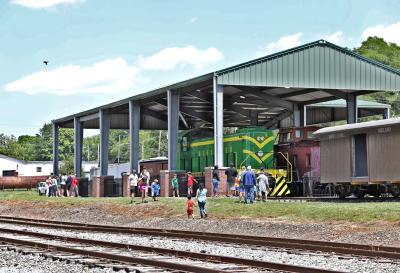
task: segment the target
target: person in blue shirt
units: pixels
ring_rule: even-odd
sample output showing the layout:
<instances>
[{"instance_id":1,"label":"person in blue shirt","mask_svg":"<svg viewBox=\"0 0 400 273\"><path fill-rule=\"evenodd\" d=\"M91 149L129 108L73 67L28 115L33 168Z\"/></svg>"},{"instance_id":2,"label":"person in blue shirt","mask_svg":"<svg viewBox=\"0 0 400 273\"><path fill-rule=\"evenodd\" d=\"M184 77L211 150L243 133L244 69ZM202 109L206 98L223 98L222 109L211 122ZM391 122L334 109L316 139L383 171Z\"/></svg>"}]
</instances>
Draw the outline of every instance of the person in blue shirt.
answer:
<instances>
[{"instance_id":1,"label":"person in blue shirt","mask_svg":"<svg viewBox=\"0 0 400 273\"><path fill-rule=\"evenodd\" d=\"M254 173L251 169L251 166L248 166L246 171L245 172L242 177L243 185L245 190L244 203L247 204L248 200L249 196L250 198L250 203L253 204L254 202L254 188L256 184L256 178Z\"/></svg>"},{"instance_id":2,"label":"person in blue shirt","mask_svg":"<svg viewBox=\"0 0 400 273\"><path fill-rule=\"evenodd\" d=\"M206 204L207 188L206 190L203 183L199 183L199 189L197 190L196 197L198 204L200 212L200 217L202 218L206 218L207 216L206 210L205 208Z\"/></svg>"},{"instance_id":3,"label":"person in blue shirt","mask_svg":"<svg viewBox=\"0 0 400 273\"><path fill-rule=\"evenodd\" d=\"M153 183L152 184L153 199L154 201L158 201L157 197L160 195L160 185L158 179L154 179Z\"/></svg>"}]
</instances>

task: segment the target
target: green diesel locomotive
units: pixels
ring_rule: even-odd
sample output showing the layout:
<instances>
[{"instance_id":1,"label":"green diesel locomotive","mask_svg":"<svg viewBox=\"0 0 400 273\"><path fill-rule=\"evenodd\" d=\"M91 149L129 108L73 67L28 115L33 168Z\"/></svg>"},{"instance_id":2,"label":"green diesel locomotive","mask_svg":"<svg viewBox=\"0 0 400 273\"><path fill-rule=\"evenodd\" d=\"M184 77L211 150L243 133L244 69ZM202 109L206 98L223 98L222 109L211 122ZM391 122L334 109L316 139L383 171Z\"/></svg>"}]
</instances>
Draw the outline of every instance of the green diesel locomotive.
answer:
<instances>
[{"instance_id":1,"label":"green diesel locomotive","mask_svg":"<svg viewBox=\"0 0 400 273\"><path fill-rule=\"evenodd\" d=\"M274 162L274 149L275 135L273 131L260 127L238 129L235 133L224 135L224 166L229 166L232 162L237 169L243 166L251 166L255 169L259 169L262 167L269 169L273 168ZM179 137L179 151L178 156L177 169L195 172L204 172L205 167L214 166L214 147L213 130L209 128L201 128L185 132Z\"/></svg>"}]
</instances>

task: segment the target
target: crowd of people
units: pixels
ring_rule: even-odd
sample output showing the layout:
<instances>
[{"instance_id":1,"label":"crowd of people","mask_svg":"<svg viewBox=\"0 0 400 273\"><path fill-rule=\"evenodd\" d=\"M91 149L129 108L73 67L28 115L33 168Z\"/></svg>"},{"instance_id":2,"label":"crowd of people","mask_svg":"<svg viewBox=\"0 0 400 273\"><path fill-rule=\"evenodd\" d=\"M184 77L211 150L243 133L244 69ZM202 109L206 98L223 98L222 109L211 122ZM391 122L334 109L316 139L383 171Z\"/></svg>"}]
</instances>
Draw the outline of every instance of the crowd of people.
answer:
<instances>
[{"instance_id":1,"label":"crowd of people","mask_svg":"<svg viewBox=\"0 0 400 273\"><path fill-rule=\"evenodd\" d=\"M262 167L256 178L255 173L250 166L244 167L238 172L232 163L225 171L227 180L226 185L226 197L234 196L238 198L240 202L253 204L256 199L265 202L267 197L270 185L268 175ZM160 183L156 177L150 183L151 175L145 166L140 174L134 170L129 174L128 179L130 187L130 191L131 203L134 203L135 197L140 197L142 203L147 203L146 197L150 196L156 202L160 194ZM199 211L200 218L207 218L206 208L207 192L204 183L199 183L190 171L186 173L187 193L186 209L188 218L194 218L194 207L198 205ZM60 176L50 175L46 181L46 195L50 197L79 197L79 192L78 188L79 182L76 175L69 175L63 174ZM220 171L218 166L214 166L212 173L212 197L219 197ZM180 197L179 184L179 180L176 173L171 180L172 195L175 197ZM198 189L194 194L194 188Z\"/></svg>"},{"instance_id":2,"label":"crowd of people","mask_svg":"<svg viewBox=\"0 0 400 273\"><path fill-rule=\"evenodd\" d=\"M225 174L227 178L226 189L226 197L237 197L239 202L247 203L253 204L255 200L266 201L270 186L268 175L262 167L257 176L250 166L244 167L238 172L232 163L230 167L225 170ZM151 176L147 169L143 168L142 172L138 174L135 169L130 173L128 180L130 185L131 203L134 203L135 197L140 196L142 203L147 203L146 197L151 196L154 201L158 201L158 197L160 194L160 185L158 179L154 179L151 183ZM203 218L207 217L206 208L207 190L204 183L199 183L190 171L185 174L187 191L184 195L187 195L186 208L188 218L194 218L193 209L198 205L200 217ZM219 197L220 171L218 166L214 166L212 173L212 197ZM174 174L171 180L172 197L180 197L179 182L182 178L179 180L177 174ZM194 192L196 183L198 189Z\"/></svg>"},{"instance_id":3,"label":"crowd of people","mask_svg":"<svg viewBox=\"0 0 400 273\"><path fill-rule=\"evenodd\" d=\"M75 175L71 175L61 174L63 175L59 176L52 175L47 178L45 182L46 192L46 196L51 197L77 197L79 196L79 192L78 188L79 182Z\"/></svg>"},{"instance_id":4,"label":"crowd of people","mask_svg":"<svg viewBox=\"0 0 400 273\"><path fill-rule=\"evenodd\" d=\"M158 179L156 178L150 183L151 176L146 167L144 167L141 173L137 174L137 170L133 170L128 177L128 180L130 185L130 189L131 203L134 203L135 196L141 196L141 203L147 203L146 197L150 194L148 193L151 192L151 196L154 201L158 201L158 198L160 194L160 185Z\"/></svg>"}]
</instances>

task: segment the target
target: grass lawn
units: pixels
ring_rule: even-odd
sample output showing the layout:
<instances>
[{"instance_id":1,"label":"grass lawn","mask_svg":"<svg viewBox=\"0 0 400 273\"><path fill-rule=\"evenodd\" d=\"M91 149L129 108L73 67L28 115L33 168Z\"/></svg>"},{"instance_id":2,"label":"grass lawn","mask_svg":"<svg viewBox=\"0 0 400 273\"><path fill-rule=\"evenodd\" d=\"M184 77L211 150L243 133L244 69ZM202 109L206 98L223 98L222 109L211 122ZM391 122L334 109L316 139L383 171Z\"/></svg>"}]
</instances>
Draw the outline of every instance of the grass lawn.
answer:
<instances>
[{"instance_id":1,"label":"grass lawn","mask_svg":"<svg viewBox=\"0 0 400 273\"><path fill-rule=\"evenodd\" d=\"M269 219L273 218L300 221L340 221L363 222L377 221L400 222L400 203L395 202L341 203L315 202L294 202L286 203L273 201L265 203L256 202L254 205L247 204L247 205L237 203L237 199L229 198L208 198L206 207L209 215L214 219L246 219L250 218L259 219ZM31 202L34 204L48 205L55 204L68 207L77 205L84 206L101 203L110 206L132 207L128 198L119 197L115 198L50 198L43 196L39 196L35 191L0 191L0 205L5 199L7 203L14 202ZM147 204L136 204L132 206L137 210L150 210L155 211L159 210L164 212L161 216L165 216L165 211L168 211L168 216L174 217L177 216L181 217L185 210L185 206L186 198L160 198L160 202L154 202L149 198Z\"/></svg>"}]
</instances>

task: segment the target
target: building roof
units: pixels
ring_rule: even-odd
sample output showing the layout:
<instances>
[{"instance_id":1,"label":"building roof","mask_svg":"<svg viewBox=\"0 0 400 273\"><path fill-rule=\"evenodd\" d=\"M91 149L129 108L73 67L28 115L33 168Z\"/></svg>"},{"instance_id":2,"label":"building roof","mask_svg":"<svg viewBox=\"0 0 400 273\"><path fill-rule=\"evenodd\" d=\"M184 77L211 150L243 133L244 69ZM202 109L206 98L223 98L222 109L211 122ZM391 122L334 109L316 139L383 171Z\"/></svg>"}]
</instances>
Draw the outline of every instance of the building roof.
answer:
<instances>
[{"instance_id":1,"label":"building roof","mask_svg":"<svg viewBox=\"0 0 400 273\"><path fill-rule=\"evenodd\" d=\"M395 125L399 126L400 124L400 118L390 118L392 119L387 119L371 121L357 123L351 124L340 125L338 126L327 127L320 129L313 133L317 136L335 133L345 132L356 131L362 129L367 129L381 127L389 127Z\"/></svg>"},{"instance_id":2,"label":"building roof","mask_svg":"<svg viewBox=\"0 0 400 273\"><path fill-rule=\"evenodd\" d=\"M378 102L365 100L357 99L357 107L360 108L376 108L385 109L389 108L390 110L391 106L388 104L380 103ZM307 105L309 107L324 107L345 108L346 106L346 101L343 99L339 99L335 100L323 102Z\"/></svg>"},{"instance_id":3,"label":"building roof","mask_svg":"<svg viewBox=\"0 0 400 273\"><path fill-rule=\"evenodd\" d=\"M26 162L22 160L21 160L11 157L8 156L3 154L0 154L0 158L1 158L12 161L19 163L21 163L25 164Z\"/></svg>"},{"instance_id":4,"label":"building roof","mask_svg":"<svg viewBox=\"0 0 400 273\"><path fill-rule=\"evenodd\" d=\"M141 129L167 129L167 102L166 98L167 90L177 90L180 95L180 129L196 128L202 126L211 126L213 122L213 92L214 80L224 87L224 127L240 127L252 125L257 118L257 124L270 127L288 116L294 110L295 104L308 105L340 98L344 99L350 94L358 95L385 90L389 91L400 91L400 71L323 40L319 40L314 42L246 62L187 80L159 88L85 111L52 121L62 127L73 128L74 117L81 118L84 128L99 128L99 110L108 110L111 114L111 129L129 129L129 101L139 101L142 107L141 116Z\"/></svg>"}]
</instances>

